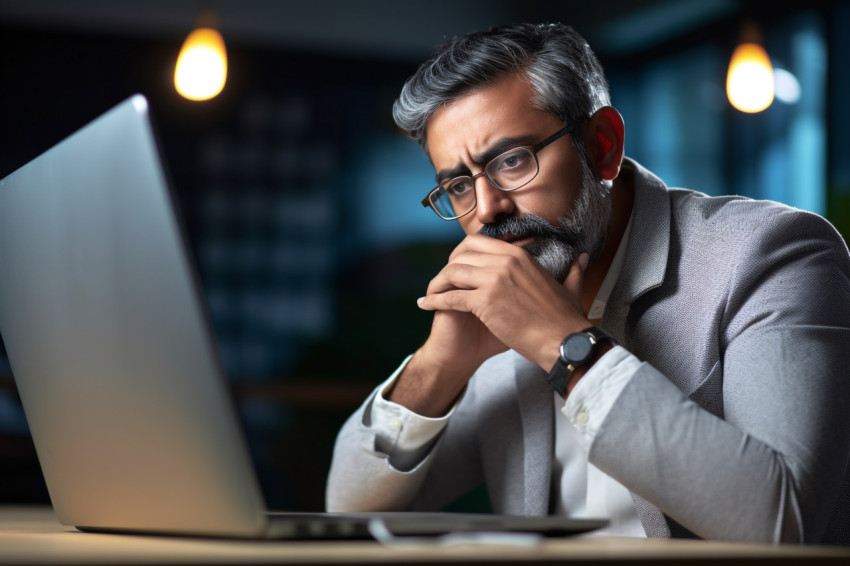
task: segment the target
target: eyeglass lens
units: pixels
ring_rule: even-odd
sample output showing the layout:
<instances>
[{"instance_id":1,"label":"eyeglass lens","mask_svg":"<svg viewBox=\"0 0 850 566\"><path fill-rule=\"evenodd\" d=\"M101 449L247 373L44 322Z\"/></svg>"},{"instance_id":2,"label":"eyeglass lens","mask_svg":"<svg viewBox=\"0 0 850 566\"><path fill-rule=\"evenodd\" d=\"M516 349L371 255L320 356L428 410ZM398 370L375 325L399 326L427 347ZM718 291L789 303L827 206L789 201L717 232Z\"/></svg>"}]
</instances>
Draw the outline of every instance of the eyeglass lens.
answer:
<instances>
[{"instance_id":1,"label":"eyeglass lens","mask_svg":"<svg viewBox=\"0 0 850 566\"><path fill-rule=\"evenodd\" d=\"M509 151L495 158L486 165L484 173L488 180L500 190L507 191L518 189L532 180L538 172L538 164L534 155L528 148L520 147ZM455 178L444 184L431 195L431 202L438 213L445 218L452 218L461 216L472 210L476 206L475 180L467 175Z\"/></svg>"}]
</instances>

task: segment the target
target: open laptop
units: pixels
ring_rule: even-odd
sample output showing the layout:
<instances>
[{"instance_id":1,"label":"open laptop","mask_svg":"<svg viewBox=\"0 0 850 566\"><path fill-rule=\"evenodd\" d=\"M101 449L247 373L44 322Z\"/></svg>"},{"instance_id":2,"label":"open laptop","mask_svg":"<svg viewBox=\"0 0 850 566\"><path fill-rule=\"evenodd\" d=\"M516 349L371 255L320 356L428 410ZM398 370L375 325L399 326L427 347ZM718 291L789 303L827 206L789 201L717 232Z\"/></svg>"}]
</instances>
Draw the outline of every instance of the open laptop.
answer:
<instances>
[{"instance_id":1,"label":"open laptop","mask_svg":"<svg viewBox=\"0 0 850 566\"><path fill-rule=\"evenodd\" d=\"M391 513L385 514L267 513L216 350L215 343L152 128L147 99L136 94L0 181L0 328L55 512L60 522L83 530L237 537L311 538L369 537L378 516L381 528L397 535L427 535L471 531L526 531L558 535L587 531L602 526L605 521L480 515Z\"/></svg>"}]
</instances>

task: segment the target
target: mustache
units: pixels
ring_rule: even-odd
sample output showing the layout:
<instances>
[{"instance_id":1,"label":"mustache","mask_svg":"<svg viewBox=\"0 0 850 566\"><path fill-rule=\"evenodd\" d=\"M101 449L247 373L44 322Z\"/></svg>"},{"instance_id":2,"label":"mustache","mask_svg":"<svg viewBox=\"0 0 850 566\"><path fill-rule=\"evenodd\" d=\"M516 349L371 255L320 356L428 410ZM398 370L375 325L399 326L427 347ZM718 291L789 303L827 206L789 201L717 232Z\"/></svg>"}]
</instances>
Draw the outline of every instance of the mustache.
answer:
<instances>
[{"instance_id":1,"label":"mustache","mask_svg":"<svg viewBox=\"0 0 850 566\"><path fill-rule=\"evenodd\" d=\"M556 226L540 216L529 214L518 216L508 216L495 222L484 224L477 233L496 239L505 240L511 237L518 239L529 237L537 237L543 239L554 239L575 245L579 243L581 234L576 230L571 230L565 226Z\"/></svg>"}]
</instances>

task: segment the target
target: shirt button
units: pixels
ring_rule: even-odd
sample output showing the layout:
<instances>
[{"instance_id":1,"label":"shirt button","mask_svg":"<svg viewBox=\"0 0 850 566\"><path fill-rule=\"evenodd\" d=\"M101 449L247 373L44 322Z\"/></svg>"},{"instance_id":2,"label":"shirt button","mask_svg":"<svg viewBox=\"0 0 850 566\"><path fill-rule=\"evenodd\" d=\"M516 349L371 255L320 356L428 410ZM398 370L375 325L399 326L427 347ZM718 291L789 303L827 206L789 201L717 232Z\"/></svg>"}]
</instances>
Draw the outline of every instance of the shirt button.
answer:
<instances>
[{"instance_id":1,"label":"shirt button","mask_svg":"<svg viewBox=\"0 0 850 566\"><path fill-rule=\"evenodd\" d=\"M589 414L585 411L580 411L576 416L576 424L583 426L587 424L589 420Z\"/></svg>"},{"instance_id":2,"label":"shirt button","mask_svg":"<svg viewBox=\"0 0 850 566\"><path fill-rule=\"evenodd\" d=\"M395 429L397 430L401 430L403 426L403 424L401 420L397 418L393 418L390 422L390 426Z\"/></svg>"}]
</instances>

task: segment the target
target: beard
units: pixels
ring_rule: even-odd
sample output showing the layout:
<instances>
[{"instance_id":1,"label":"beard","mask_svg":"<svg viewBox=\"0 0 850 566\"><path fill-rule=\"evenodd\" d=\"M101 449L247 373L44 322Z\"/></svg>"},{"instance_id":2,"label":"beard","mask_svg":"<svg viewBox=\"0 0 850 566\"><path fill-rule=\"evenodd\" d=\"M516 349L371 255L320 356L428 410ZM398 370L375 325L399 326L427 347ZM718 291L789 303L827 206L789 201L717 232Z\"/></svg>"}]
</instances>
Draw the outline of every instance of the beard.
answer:
<instances>
[{"instance_id":1,"label":"beard","mask_svg":"<svg viewBox=\"0 0 850 566\"><path fill-rule=\"evenodd\" d=\"M534 242L525 248L543 268L561 284L565 281L571 265L580 253L588 252L592 262L603 249L612 212L612 205L610 197L610 184L597 178L590 169L585 159L581 159L582 167L582 183L576 199L567 215L557 218L557 225L539 216L531 214L506 217L482 226L479 234L503 240L510 236L520 239L532 236Z\"/></svg>"}]
</instances>

